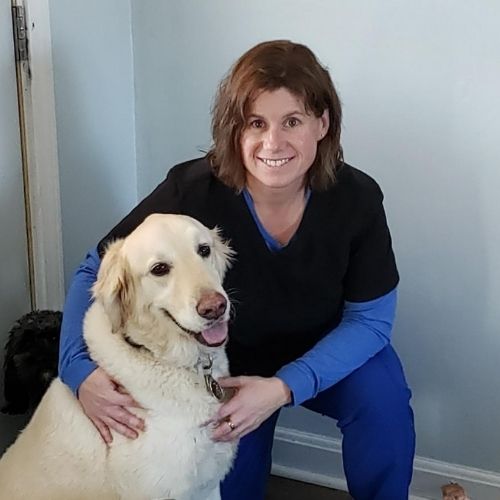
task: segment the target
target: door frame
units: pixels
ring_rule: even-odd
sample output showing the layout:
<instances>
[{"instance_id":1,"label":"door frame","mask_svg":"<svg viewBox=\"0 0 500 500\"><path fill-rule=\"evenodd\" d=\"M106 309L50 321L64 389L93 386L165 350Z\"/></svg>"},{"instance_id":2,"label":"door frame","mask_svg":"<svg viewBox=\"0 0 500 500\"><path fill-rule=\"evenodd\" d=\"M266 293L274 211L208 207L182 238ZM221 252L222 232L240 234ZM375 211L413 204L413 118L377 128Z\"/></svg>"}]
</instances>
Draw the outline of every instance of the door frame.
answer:
<instances>
[{"instance_id":1,"label":"door frame","mask_svg":"<svg viewBox=\"0 0 500 500\"><path fill-rule=\"evenodd\" d=\"M12 0L12 5L24 7L29 51L28 61L24 62L18 72L21 80L18 84L18 92L22 94L21 118L24 122L24 130L22 139L25 143L25 173L28 244L32 261L32 305L34 309L61 309L64 301L64 281L61 210L53 72L49 4L49 0Z\"/></svg>"}]
</instances>

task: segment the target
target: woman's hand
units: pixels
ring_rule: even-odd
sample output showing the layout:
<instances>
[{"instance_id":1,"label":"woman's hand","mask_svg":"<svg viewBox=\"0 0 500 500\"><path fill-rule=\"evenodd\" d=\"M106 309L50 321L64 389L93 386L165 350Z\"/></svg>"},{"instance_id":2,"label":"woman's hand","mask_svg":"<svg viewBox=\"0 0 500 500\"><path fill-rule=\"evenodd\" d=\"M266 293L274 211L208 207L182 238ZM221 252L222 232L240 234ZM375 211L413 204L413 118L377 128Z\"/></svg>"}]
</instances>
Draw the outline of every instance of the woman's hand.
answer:
<instances>
[{"instance_id":1,"label":"woman's hand","mask_svg":"<svg viewBox=\"0 0 500 500\"><path fill-rule=\"evenodd\" d=\"M287 385L277 377L266 378L255 376L243 376L222 378L218 381L221 387L230 387L238 389L235 396L220 408L216 418L217 426L213 433L213 440L218 441L229 441L241 438L255 429L278 409L291 401L291 392Z\"/></svg>"},{"instance_id":2,"label":"woman's hand","mask_svg":"<svg viewBox=\"0 0 500 500\"><path fill-rule=\"evenodd\" d=\"M105 442L111 444L112 438L111 429L129 438L134 439L138 437L138 431L144 430L144 421L131 413L125 407L140 407L138 403L120 386L108 376L104 369L97 367L82 383L78 391L78 398L85 413L96 427Z\"/></svg>"}]
</instances>

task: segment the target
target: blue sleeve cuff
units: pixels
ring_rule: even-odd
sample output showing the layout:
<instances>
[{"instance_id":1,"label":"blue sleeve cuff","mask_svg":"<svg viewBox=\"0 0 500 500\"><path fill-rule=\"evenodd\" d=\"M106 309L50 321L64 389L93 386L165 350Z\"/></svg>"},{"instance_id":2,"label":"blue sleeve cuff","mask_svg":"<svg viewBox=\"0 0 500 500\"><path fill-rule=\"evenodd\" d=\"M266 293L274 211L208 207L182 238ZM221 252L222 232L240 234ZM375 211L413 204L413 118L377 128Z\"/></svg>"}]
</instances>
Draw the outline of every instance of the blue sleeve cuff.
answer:
<instances>
[{"instance_id":1,"label":"blue sleeve cuff","mask_svg":"<svg viewBox=\"0 0 500 500\"><path fill-rule=\"evenodd\" d=\"M78 397L78 391L83 381L97 368L97 364L96 364L87 356L83 356L79 359L72 360L71 370L67 370L64 380L64 383L69 387L76 397Z\"/></svg>"},{"instance_id":2,"label":"blue sleeve cuff","mask_svg":"<svg viewBox=\"0 0 500 500\"><path fill-rule=\"evenodd\" d=\"M302 366L299 359L293 363L284 366L277 372L275 376L284 382L289 388L291 392L291 402L285 406L289 407L298 406L307 400L310 399L311 395L317 392L315 379L311 374L310 369L306 366Z\"/></svg>"}]
</instances>

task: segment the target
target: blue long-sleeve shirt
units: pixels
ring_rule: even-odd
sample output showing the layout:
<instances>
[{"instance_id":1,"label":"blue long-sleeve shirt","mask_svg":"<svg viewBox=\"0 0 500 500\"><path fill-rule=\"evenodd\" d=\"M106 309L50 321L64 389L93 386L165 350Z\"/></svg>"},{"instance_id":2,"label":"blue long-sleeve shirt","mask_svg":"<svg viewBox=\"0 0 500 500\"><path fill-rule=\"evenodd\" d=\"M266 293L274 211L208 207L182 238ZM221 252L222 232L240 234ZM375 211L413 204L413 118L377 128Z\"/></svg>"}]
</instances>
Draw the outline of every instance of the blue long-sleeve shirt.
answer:
<instances>
[{"instance_id":1,"label":"blue long-sleeve shirt","mask_svg":"<svg viewBox=\"0 0 500 500\"><path fill-rule=\"evenodd\" d=\"M59 358L59 375L62 381L67 384L76 395L80 385L97 366L90 358L83 336L83 319L85 314L92 302L91 288L96 280L100 263L100 259L96 248L88 253L85 259L81 264L75 274L67 295L63 313Z\"/></svg>"}]
</instances>

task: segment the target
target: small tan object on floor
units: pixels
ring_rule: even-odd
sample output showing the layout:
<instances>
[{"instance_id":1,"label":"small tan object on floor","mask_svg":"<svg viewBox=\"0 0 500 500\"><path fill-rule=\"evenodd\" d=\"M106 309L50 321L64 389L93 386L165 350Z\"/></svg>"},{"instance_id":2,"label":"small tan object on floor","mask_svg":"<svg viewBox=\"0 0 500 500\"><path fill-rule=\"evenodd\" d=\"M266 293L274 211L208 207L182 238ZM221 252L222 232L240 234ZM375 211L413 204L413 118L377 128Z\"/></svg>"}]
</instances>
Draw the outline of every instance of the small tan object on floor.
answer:
<instances>
[{"instance_id":1,"label":"small tan object on floor","mask_svg":"<svg viewBox=\"0 0 500 500\"><path fill-rule=\"evenodd\" d=\"M457 483L451 483L441 487L442 494L443 496L443 500L470 500L462 486Z\"/></svg>"}]
</instances>

